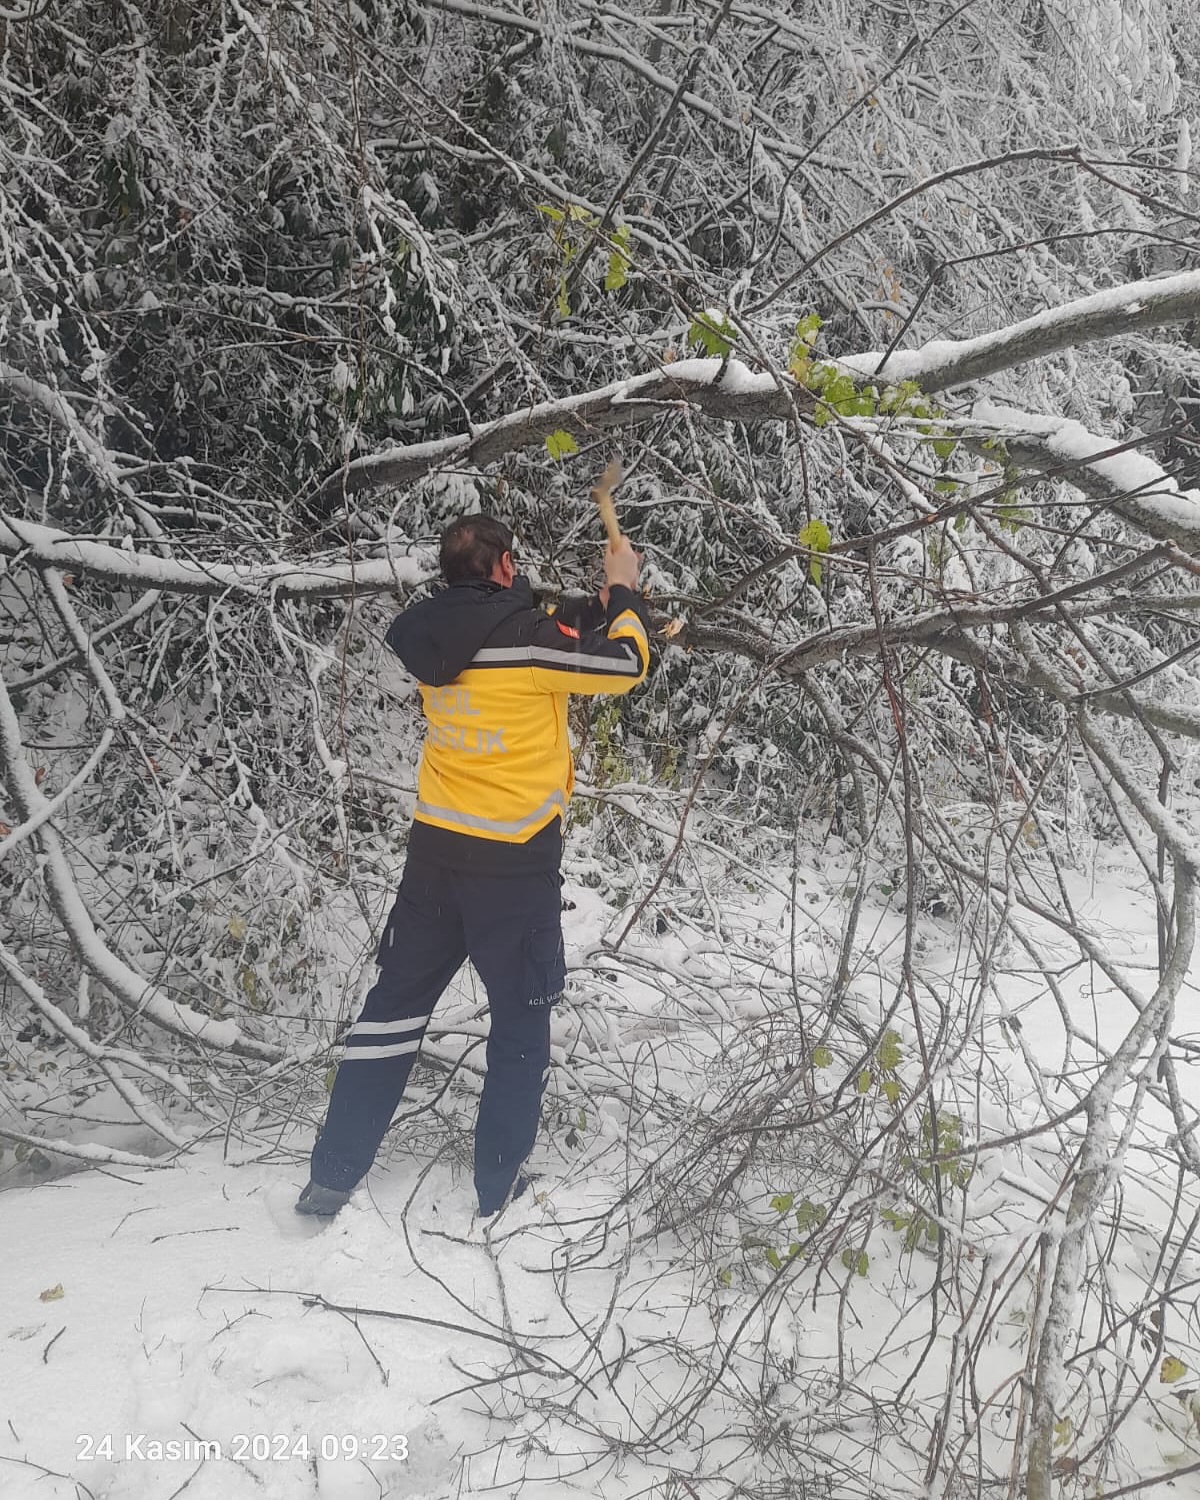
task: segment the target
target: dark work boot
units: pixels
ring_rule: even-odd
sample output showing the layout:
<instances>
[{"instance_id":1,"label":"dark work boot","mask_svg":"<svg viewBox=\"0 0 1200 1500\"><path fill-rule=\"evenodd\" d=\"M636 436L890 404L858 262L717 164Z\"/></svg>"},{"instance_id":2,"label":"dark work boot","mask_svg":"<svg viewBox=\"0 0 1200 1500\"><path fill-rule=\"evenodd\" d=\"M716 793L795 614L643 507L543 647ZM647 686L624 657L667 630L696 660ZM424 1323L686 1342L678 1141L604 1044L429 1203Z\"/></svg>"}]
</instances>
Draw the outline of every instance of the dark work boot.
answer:
<instances>
[{"instance_id":1,"label":"dark work boot","mask_svg":"<svg viewBox=\"0 0 1200 1500\"><path fill-rule=\"evenodd\" d=\"M532 1185L534 1180L533 1176L520 1173L507 1194L498 1202L486 1202L480 1199L479 1206L479 1218L484 1219L489 1219L493 1217L507 1204L521 1198Z\"/></svg>"},{"instance_id":2,"label":"dark work boot","mask_svg":"<svg viewBox=\"0 0 1200 1500\"><path fill-rule=\"evenodd\" d=\"M295 1205L295 1211L300 1214L321 1217L334 1217L349 1199L352 1193L322 1186L310 1180L300 1195Z\"/></svg>"}]
</instances>

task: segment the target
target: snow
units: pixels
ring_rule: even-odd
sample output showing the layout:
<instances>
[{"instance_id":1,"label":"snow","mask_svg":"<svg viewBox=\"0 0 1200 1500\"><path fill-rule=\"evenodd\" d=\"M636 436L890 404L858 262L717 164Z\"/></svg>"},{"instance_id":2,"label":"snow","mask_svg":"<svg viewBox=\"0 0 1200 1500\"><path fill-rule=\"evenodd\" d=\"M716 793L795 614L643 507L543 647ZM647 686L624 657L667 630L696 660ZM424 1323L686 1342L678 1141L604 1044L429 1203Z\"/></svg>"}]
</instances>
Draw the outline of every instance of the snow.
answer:
<instances>
[{"instance_id":1,"label":"snow","mask_svg":"<svg viewBox=\"0 0 1200 1500\"><path fill-rule=\"evenodd\" d=\"M212 593L226 591L317 596L347 590L351 584L364 590L419 584L434 575L435 568L427 549L417 549L352 564L340 561L323 564L195 562L165 557L136 549L132 536L126 536L120 547L76 537L61 530L0 513L0 552L15 554L24 551L59 568L81 567L135 586Z\"/></svg>"},{"instance_id":2,"label":"snow","mask_svg":"<svg viewBox=\"0 0 1200 1500\"><path fill-rule=\"evenodd\" d=\"M770 392L777 389L777 380L769 373L752 371L740 360L730 356L719 382L721 390L734 395L744 395Z\"/></svg>"},{"instance_id":3,"label":"snow","mask_svg":"<svg viewBox=\"0 0 1200 1500\"><path fill-rule=\"evenodd\" d=\"M1041 312L1002 329L967 340L932 340L915 350L896 350L884 362L886 350L839 357L836 364L863 379L884 374L892 383L911 378L925 385L935 373L977 357L991 354L1027 340L1033 341L1084 321L1091 330L1085 337L1112 337L1122 333L1122 319L1135 317L1174 298L1191 298L1200 306L1200 270L1119 285Z\"/></svg>"},{"instance_id":4,"label":"snow","mask_svg":"<svg viewBox=\"0 0 1200 1500\"><path fill-rule=\"evenodd\" d=\"M0 1349L7 1427L0 1437L0 1500L75 1500L77 1482L99 1500L165 1500L186 1482L188 1500L445 1500L522 1490L634 1500L678 1472L703 1496L769 1482L772 1453L747 1442L734 1389L740 1380L759 1422L783 1415L827 1458L832 1500L920 1493L898 1461L940 1408L956 1317L915 1379L892 1434L852 1392L864 1378L880 1395L924 1343L935 1258L876 1231L866 1277L800 1258L783 1302L767 1305L763 1251L737 1247L749 1224L728 1213L720 1232L730 1282L711 1286L712 1266L692 1243L625 1205L632 1180L689 1148L668 1120L656 1141L627 1129L625 1081L640 1067L707 1110L722 1088L696 1071L696 1045L733 1056L756 1045L749 1000L764 1018L792 1002L787 981L772 1000L769 963L748 974L729 946L772 941L790 900L766 864L756 894L725 891L725 938L672 932L623 961L597 940L621 918L573 881L567 930L571 972L588 979L589 998L555 1015L555 1090L535 1162L535 1192L506 1209L487 1236L474 1219L465 1145L472 1095L465 1093L457 1126L432 1153L413 1132L437 1080L407 1104L390 1154L335 1222L323 1227L292 1212L312 1131L302 1128L266 1153L251 1140L201 1146L169 1171L113 1166L3 1193L6 1287ZM948 1194L944 1222L963 1304L1006 1309L972 1328L976 1379L994 1391L1023 1371L1038 1245L1057 1242L1065 1225L1061 1175L1072 1148L1045 1136L980 1154L968 1194ZM1107 1305L1086 1319L1142 1305L1146 1271L1177 1212L1174 1172L1157 1145L1166 1117L1142 1120L1123 1161L1123 1232L1108 1252ZM1063 872L1076 918L1106 938L1134 970L1154 951L1154 911L1142 884L1101 853L1091 872ZM1176 1418L1153 1379L1157 1355L1134 1348L1128 1358L1152 1385L1121 1431L1132 1473L1157 1478L1198 1453L1186 1408ZM968 1046L959 1113L983 1085L977 1127L985 1141L1035 1122L1040 1106L1021 1091L1022 1051ZM1006 978L1002 1009L1048 1082L1065 1047L1061 1018L1031 974ZM584 1140L568 1146L556 1115L584 1061L575 1032L602 1023L610 1085ZM828 902L831 939L853 856L833 838L801 860L796 880ZM1129 1028L1130 1007L1077 968L1063 977L1075 1010L1114 1040ZM870 950L886 967L903 941L904 916L875 892L865 905ZM923 923L922 978L937 987L963 968L954 932ZM476 1035L470 978L452 995L436 1053L451 1062ZM796 955L801 976L827 974L838 957L813 916ZM794 1177L771 1185L825 1201L824 1166L801 1144ZM710 1389L684 1431L670 1426L721 1358L730 1358L735 1385ZM1010 1429L997 1410L979 1438L1002 1468ZM1073 1375L1062 1408L1087 1433L1089 1394ZM1168 1348L1195 1369L1198 1352L1182 1322L1170 1324ZM763 1359L793 1373L776 1398L758 1390ZM681 1004L695 1004L686 1048L663 1022ZM759 1244L788 1239L763 1206ZM872 988L861 973L849 1004L868 1007ZM915 1060L912 1026L897 1018L903 1053ZM830 1378L844 1363L850 1389L835 1397ZM655 991L655 973L673 977L675 1000ZM1179 1276L1200 1273L1200 1257L1184 1252Z\"/></svg>"},{"instance_id":5,"label":"snow","mask_svg":"<svg viewBox=\"0 0 1200 1500\"><path fill-rule=\"evenodd\" d=\"M1042 439L1047 453L1066 462L1088 462L1088 467L1106 481L1116 494L1130 497L1143 512L1154 515L1167 525L1178 525L1194 533L1200 526L1200 490L1185 490L1154 460L1134 450L1108 455L1114 440L1096 435L1075 420L1056 416L1039 416L980 399L973 407L973 419L995 428L999 434L1035 435Z\"/></svg>"},{"instance_id":6,"label":"snow","mask_svg":"<svg viewBox=\"0 0 1200 1500\"><path fill-rule=\"evenodd\" d=\"M1132 1042L1086 1157L1081 1104L1154 992L1156 839L1195 839L1197 688L1183 566L1150 587L1079 595L1073 642L1046 612L1026 623L1034 670L1069 674L1066 711L1020 683L1016 629L985 621L1041 579L1083 588L1130 555L1133 532L1181 537L1189 494L1124 453L1103 471L1117 501L1073 507L1063 532L919 528L937 476L919 422L787 433L794 320L816 311L830 347L880 349L916 308L922 383L1003 372L1004 399L1093 429L1009 413L1010 456L1109 497L1079 463L1159 423L1154 404L1194 376L1192 281L1149 281L1088 297L1131 263L1186 264L1196 29L1160 0L1052 0L1035 29L1018 6L928 24L913 48L910 8L570 7L435 0L444 28L409 25L403 0L218 8L73 1L28 10L0 54L14 144L5 159L0 362L14 519L0 521L0 695L8 688L0 791L0 1500L194 1500L199 1495L960 1499L1018 1489L1038 1330L1054 1308L1067 1367L1049 1371L1062 1500L1158 1481L1176 1497L1196 1488L1196 985L1183 992L1168 1056ZM573 582L597 564L587 472L618 429L641 436L626 505L652 598L717 643L727 628L751 658L799 647L823 664L788 683L723 647L663 643L662 672L617 721L603 709L586 738L568 869L570 996L554 1019L539 1193L507 1214L489 1244L471 1223L468 1157L487 1023L485 996L467 971L434 1016L424 1062L378 1170L344 1217L319 1234L293 1214L338 1026L372 971L363 963L393 895L421 727L411 683L376 672L387 599L435 571L409 539L495 504L545 583ZM630 287L599 286L606 248L571 257L516 183L630 224ZM1091 764L1079 736L1109 707L1108 673L1179 733L1159 804L1160 757L1144 726L1122 719ZM815 509L840 540L884 533L862 567L843 546L817 593L785 553ZM658 363L703 309L735 309L737 357ZM938 604L966 633L932 652L880 646L873 609L900 641ZM1087 1232L1069 1239L1078 1162L1121 1175ZM971 1178L936 1171L921 1139L926 1107L959 1130ZM409 1452L361 1464L340 1439L404 1434ZM790 1193L829 1211L820 1230L775 1205ZM935 1251L894 1221L918 1211L942 1227ZM648 130L668 126L666 171L641 160ZM581 449L555 466L541 448L558 425ZM1022 141L1081 142L1024 167ZM75 1437L111 1432L118 1462L78 1448ZM566 320L553 319L560 273L580 284ZM1067 342L1143 330L1076 356ZM1168 1387L1159 1356L1179 1357L1187 1378Z\"/></svg>"},{"instance_id":7,"label":"snow","mask_svg":"<svg viewBox=\"0 0 1200 1500\"><path fill-rule=\"evenodd\" d=\"M664 375L681 383L700 385L711 385L721 368L722 360L716 357L691 357L677 360L650 373L624 382L621 391L622 400L633 400L643 387L657 382Z\"/></svg>"}]
</instances>

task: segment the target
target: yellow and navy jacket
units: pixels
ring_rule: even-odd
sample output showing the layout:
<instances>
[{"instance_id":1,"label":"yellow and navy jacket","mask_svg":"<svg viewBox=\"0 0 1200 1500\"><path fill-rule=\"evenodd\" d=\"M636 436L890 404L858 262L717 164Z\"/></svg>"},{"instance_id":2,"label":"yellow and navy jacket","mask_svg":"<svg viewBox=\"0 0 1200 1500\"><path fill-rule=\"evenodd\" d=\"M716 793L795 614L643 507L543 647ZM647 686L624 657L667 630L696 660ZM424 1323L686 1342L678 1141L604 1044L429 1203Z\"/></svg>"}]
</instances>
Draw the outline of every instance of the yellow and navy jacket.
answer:
<instances>
[{"instance_id":1,"label":"yellow and navy jacket","mask_svg":"<svg viewBox=\"0 0 1200 1500\"><path fill-rule=\"evenodd\" d=\"M639 595L624 587L612 586L606 613L595 600L589 608L550 615L536 607L528 581L518 576L510 589L482 580L453 585L402 612L390 626L385 641L419 683L427 726L409 851L440 863L501 869L547 867L558 864L562 824L574 779L567 727L568 694L624 694L645 678L649 659L647 627Z\"/></svg>"}]
</instances>

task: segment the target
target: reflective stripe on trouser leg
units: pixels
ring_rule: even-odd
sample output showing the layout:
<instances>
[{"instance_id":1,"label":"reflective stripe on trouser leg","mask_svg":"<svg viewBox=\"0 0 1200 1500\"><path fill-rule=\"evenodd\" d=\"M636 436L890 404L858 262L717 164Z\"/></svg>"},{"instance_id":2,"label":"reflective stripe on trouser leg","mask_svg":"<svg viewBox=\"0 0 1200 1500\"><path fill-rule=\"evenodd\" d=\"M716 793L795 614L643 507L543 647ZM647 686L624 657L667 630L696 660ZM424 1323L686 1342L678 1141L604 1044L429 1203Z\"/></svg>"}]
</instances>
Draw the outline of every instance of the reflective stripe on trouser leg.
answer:
<instances>
[{"instance_id":1,"label":"reflective stripe on trouser leg","mask_svg":"<svg viewBox=\"0 0 1200 1500\"><path fill-rule=\"evenodd\" d=\"M312 1155L311 1178L323 1186L348 1190L367 1173L400 1101L435 1004L466 956L461 924L447 872L435 869L407 867L379 949L380 976L366 997L362 1013L348 1035L323 1126Z\"/></svg>"}]
</instances>

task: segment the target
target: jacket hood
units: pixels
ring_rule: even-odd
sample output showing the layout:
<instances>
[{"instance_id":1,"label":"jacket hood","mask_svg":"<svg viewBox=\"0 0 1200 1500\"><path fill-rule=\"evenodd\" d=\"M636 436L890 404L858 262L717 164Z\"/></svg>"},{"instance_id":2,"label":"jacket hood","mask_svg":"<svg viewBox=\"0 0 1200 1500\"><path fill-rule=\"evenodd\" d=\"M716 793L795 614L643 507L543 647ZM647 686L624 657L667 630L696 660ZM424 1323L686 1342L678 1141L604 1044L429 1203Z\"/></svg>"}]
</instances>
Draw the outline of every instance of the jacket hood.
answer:
<instances>
[{"instance_id":1,"label":"jacket hood","mask_svg":"<svg viewBox=\"0 0 1200 1500\"><path fill-rule=\"evenodd\" d=\"M513 615L534 608L533 594L527 579L518 576L509 589L485 580L454 584L402 611L389 627L385 641L419 683L431 686L445 686L462 672L500 624Z\"/></svg>"}]
</instances>

